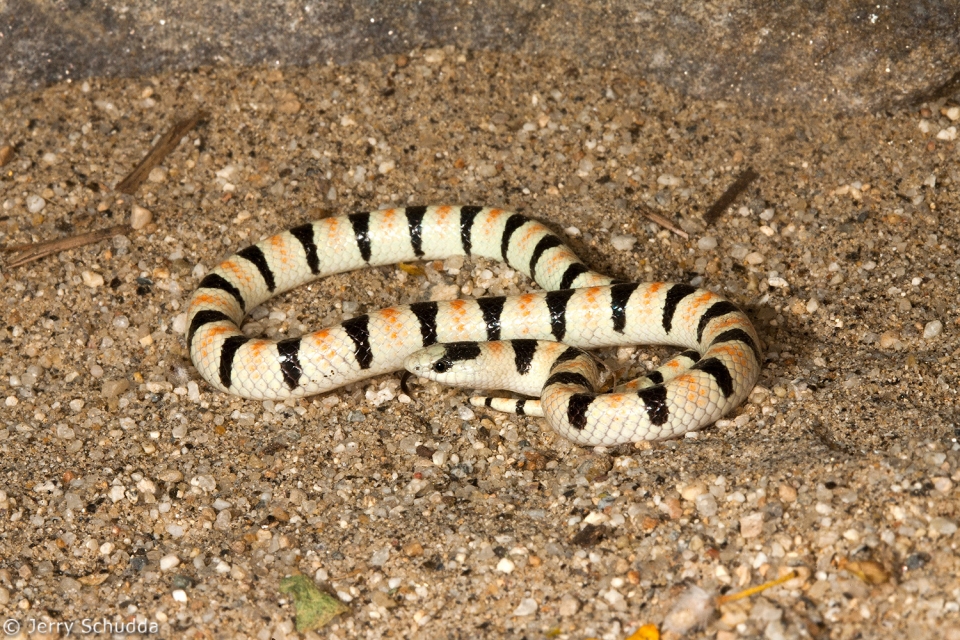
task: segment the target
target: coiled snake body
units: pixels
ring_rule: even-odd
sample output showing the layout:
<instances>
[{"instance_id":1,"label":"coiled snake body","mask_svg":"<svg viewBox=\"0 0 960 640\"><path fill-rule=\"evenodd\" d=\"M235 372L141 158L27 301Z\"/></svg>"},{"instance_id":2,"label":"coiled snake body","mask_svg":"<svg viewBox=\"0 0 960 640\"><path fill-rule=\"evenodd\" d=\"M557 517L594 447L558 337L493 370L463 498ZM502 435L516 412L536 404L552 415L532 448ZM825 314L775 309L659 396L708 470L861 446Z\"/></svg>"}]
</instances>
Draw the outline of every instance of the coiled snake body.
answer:
<instances>
[{"instance_id":1,"label":"coiled snake body","mask_svg":"<svg viewBox=\"0 0 960 640\"><path fill-rule=\"evenodd\" d=\"M750 321L735 306L714 293L679 283L614 283L610 277L591 271L544 225L523 215L493 208L440 206L399 208L323 219L277 234L228 258L204 277L188 306L188 349L201 376L217 389L251 399L286 399L324 392L365 378L401 369L409 357L412 366L425 357L416 353L435 344L515 340L503 346L437 346L433 351L454 349L445 360L462 362L479 353L500 355L514 365L517 381L536 359L544 379L540 404L531 412L515 401L486 402L507 410L543 414L556 431L580 444L605 445L674 437L712 423L744 400L760 375L760 345ZM278 341L245 337L238 327L246 313L269 298L320 276L405 261L439 259L462 254L502 260L534 280L547 291L515 296L419 303L382 309L303 336ZM590 359L575 351L533 341L561 342L571 347L588 348L646 343L675 345L687 349L654 372L606 393L598 393ZM500 386L525 388L500 374Z\"/></svg>"}]
</instances>

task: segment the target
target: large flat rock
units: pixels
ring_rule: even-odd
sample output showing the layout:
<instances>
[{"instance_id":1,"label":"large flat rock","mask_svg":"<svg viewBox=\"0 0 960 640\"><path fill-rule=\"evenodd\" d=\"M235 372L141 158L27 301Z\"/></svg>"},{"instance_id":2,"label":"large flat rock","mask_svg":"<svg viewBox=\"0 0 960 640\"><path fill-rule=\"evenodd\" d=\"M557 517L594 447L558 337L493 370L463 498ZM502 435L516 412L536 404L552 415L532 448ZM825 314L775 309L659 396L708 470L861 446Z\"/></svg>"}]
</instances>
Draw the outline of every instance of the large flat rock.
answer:
<instances>
[{"instance_id":1,"label":"large flat rock","mask_svg":"<svg viewBox=\"0 0 960 640\"><path fill-rule=\"evenodd\" d=\"M0 97L66 79L93 76L133 76L219 63L299 65L330 61L341 62L438 45L560 56L576 64L615 67L656 80L697 98L743 99L766 106L792 102L827 111L869 111L911 104L955 92L960 84L960 8L955 0L878 4L847 0L829 3L819 0L772 3L747 0L708 3L609 0L605 2L500 2L496 0L403 2L344 0L308 4L250 1L239 3L173 1L160 6L147 0L135 0L118 6L108 2L15 0L0 4Z\"/></svg>"}]
</instances>

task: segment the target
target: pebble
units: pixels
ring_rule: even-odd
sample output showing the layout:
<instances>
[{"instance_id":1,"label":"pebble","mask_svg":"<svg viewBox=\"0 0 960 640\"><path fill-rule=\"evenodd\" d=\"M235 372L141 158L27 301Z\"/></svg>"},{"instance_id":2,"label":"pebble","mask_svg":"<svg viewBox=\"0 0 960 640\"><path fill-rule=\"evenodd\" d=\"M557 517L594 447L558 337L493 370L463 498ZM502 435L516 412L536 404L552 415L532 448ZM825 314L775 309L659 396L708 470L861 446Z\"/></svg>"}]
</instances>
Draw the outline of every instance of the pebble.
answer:
<instances>
[{"instance_id":1,"label":"pebble","mask_svg":"<svg viewBox=\"0 0 960 640\"><path fill-rule=\"evenodd\" d=\"M933 339L941 334L943 326L941 321L937 320L934 320L927 323L926 324L923 331L923 338L927 340Z\"/></svg>"},{"instance_id":2,"label":"pebble","mask_svg":"<svg viewBox=\"0 0 960 640\"><path fill-rule=\"evenodd\" d=\"M370 562L372 566L381 567L389 560L391 548L388 546L376 551L372 554Z\"/></svg>"},{"instance_id":3,"label":"pebble","mask_svg":"<svg viewBox=\"0 0 960 640\"><path fill-rule=\"evenodd\" d=\"M104 285L104 279L102 275L98 273L85 270L81 272L81 278L84 285L91 288L98 288Z\"/></svg>"},{"instance_id":4,"label":"pebble","mask_svg":"<svg viewBox=\"0 0 960 640\"><path fill-rule=\"evenodd\" d=\"M162 557L159 562L159 566L161 571L167 571L172 569L178 566L181 562L178 556L174 554L169 554Z\"/></svg>"},{"instance_id":5,"label":"pebble","mask_svg":"<svg viewBox=\"0 0 960 640\"><path fill-rule=\"evenodd\" d=\"M628 251L632 249L637 240L635 236L629 235L612 235L610 241L611 245L616 249L620 251Z\"/></svg>"},{"instance_id":6,"label":"pebble","mask_svg":"<svg viewBox=\"0 0 960 640\"><path fill-rule=\"evenodd\" d=\"M138 230L142 229L148 225L152 220L152 211L138 205L133 205L131 209L130 224L133 229Z\"/></svg>"},{"instance_id":7,"label":"pebble","mask_svg":"<svg viewBox=\"0 0 960 640\"><path fill-rule=\"evenodd\" d=\"M518 617L532 615L538 610L538 602L532 598L525 598L520 603L518 607L513 611L513 616Z\"/></svg>"},{"instance_id":8,"label":"pebble","mask_svg":"<svg viewBox=\"0 0 960 640\"><path fill-rule=\"evenodd\" d=\"M100 394L105 398L115 398L120 395L126 393L130 388L130 381L125 378L121 378L118 380L104 380L103 384L100 388Z\"/></svg>"},{"instance_id":9,"label":"pebble","mask_svg":"<svg viewBox=\"0 0 960 640\"><path fill-rule=\"evenodd\" d=\"M887 349L895 347L902 344L900 340L898 332L891 330L885 332L880 336L879 341L881 348Z\"/></svg>"},{"instance_id":10,"label":"pebble","mask_svg":"<svg viewBox=\"0 0 960 640\"><path fill-rule=\"evenodd\" d=\"M671 520L678 520L683 514L683 508L679 500L675 497L669 497L662 501L659 506L660 510L667 514Z\"/></svg>"},{"instance_id":11,"label":"pebble","mask_svg":"<svg viewBox=\"0 0 960 640\"><path fill-rule=\"evenodd\" d=\"M689 501L693 501L699 496L707 492L706 484L698 481L686 485L680 488L680 494L683 499Z\"/></svg>"},{"instance_id":12,"label":"pebble","mask_svg":"<svg viewBox=\"0 0 960 640\"><path fill-rule=\"evenodd\" d=\"M168 483L173 483L180 482L183 478L183 474L179 470L173 469L162 470L158 475L158 478L162 481Z\"/></svg>"},{"instance_id":13,"label":"pebble","mask_svg":"<svg viewBox=\"0 0 960 640\"><path fill-rule=\"evenodd\" d=\"M26 199L27 210L31 213L38 213L43 210L46 204L46 200L42 197L35 194L30 194Z\"/></svg>"},{"instance_id":14,"label":"pebble","mask_svg":"<svg viewBox=\"0 0 960 640\"><path fill-rule=\"evenodd\" d=\"M706 251L710 251L714 249L718 246L718 242L716 238L712 236L704 236L698 239L697 245L699 249Z\"/></svg>"},{"instance_id":15,"label":"pebble","mask_svg":"<svg viewBox=\"0 0 960 640\"><path fill-rule=\"evenodd\" d=\"M565 594L561 599L558 608L558 612L561 617L570 617L574 615L579 611L581 604L579 600L574 596L570 594Z\"/></svg>"},{"instance_id":16,"label":"pebble","mask_svg":"<svg viewBox=\"0 0 960 640\"><path fill-rule=\"evenodd\" d=\"M763 525L763 514L759 512L756 512L740 518L740 534L745 538L753 538L758 536L762 533Z\"/></svg>"},{"instance_id":17,"label":"pebble","mask_svg":"<svg viewBox=\"0 0 960 640\"><path fill-rule=\"evenodd\" d=\"M757 265L761 264L764 260L764 256L760 253L755 251L749 253L745 256L745 260L748 264L753 265Z\"/></svg>"},{"instance_id":18,"label":"pebble","mask_svg":"<svg viewBox=\"0 0 960 640\"><path fill-rule=\"evenodd\" d=\"M937 139L947 141L952 141L957 139L957 127L953 126L940 130L937 135Z\"/></svg>"},{"instance_id":19,"label":"pebble","mask_svg":"<svg viewBox=\"0 0 960 640\"><path fill-rule=\"evenodd\" d=\"M938 477L933 479L934 488L939 492L945 494L949 493L953 487L953 483L950 478L942 477Z\"/></svg>"},{"instance_id":20,"label":"pebble","mask_svg":"<svg viewBox=\"0 0 960 640\"><path fill-rule=\"evenodd\" d=\"M949 536L955 533L958 528L956 523L941 517L935 517L930 521L929 528L931 531L943 536Z\"/></svg>"},{"instance_id":21,"label":"pebble","mask_svg":"<svg viewBox=\"0 0 960 640\"><path fill-rule=\"evenodd\" d=\"M154 494L156 493L156 485L151 479L147 478L142 478L136 485L137 490L141 492L141 493Z\"/></svg>"},{"instance_id":22,"label":"pebble","mask_svg":"<svg viewBox=\"0 0 960 640\"><path fill-rule=\"evenodd\" d=\"M778 495L783 502L792 503L796 501L798 496L797 490L791 485L785 483L778 486Z\"/></svg>"},{"instance_id":23,"label":"pebble","mask_svg":"<svg viewBox=\"0 0 960 640\"><path fill-rule=\"evenodd\" d=\"M508 558L502 558L498 563L496 567L497 571L508 574L512 573L515 570L516 564Z\"/></svg>"},{"instance_id":24,"label":"pebble","mask_svg":"<svg viewBox=\"0 0 960 640\"><path fill-rule=\"evenodd\" d=\"M477 174L482 177L486 178L490 178L495 177L498 173L497 167L493 164L486 163L478 166L476 170Z\"/></svg>"},{"instance_id":25,"label":"pebble","mask_svg":"<svg viewBox=\"0 0 960 640\"><path fill-rule=\"evenodd\" d=\"M696 508L700 516L705 517L711 517L716 515L718 511L718 507L716 499L711 493L706 493L696 497L695 502Z\"/></svg>"},{"instance_id":26,"label":"pebble","mask_svg":"<svg viewBox=\"0 0 960 640\"><path fill-rule=\"evenodd\" d=\"M442 283L433 286L430 291L429 301L445 301L454 300L458 297L460 290L459 286L455 284L442 284Z\"/></svg>"},{"instance_id":27,"label":"pebble","mask_svg":"<svg viewBox=\"0 0 960 640\"><path fill-rule=\"evenodd\" d=\"M706 622L713 613L714 607L712 596L702 588L693 586L683 593L668 613L661 627L662 631L673 633L681 636L685 635L690 631Z\"/></svg>"},{"instance_id":28,"label":"pebble","mask_svg":"<svg viewBox=\"0 0 960 640\"><path fill-rule=\"evenodd\" d=\"M174 589L171 594L174 600L181 603L187 603L188 599L186 592L182 589Z\"/></svg>"}]
</instances>

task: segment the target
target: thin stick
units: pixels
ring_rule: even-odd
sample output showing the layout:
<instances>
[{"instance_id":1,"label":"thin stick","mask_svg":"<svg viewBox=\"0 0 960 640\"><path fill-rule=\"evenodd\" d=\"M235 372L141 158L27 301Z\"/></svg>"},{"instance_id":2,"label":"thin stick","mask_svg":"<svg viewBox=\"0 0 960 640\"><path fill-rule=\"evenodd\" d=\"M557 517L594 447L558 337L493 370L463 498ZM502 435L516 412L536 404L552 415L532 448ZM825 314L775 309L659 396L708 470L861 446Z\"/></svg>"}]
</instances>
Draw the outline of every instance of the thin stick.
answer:
<instances>
[{"instance_id":1,"label":"thin stick","mask_svg":"<svg viewBox=\"0 0 960 640\"><path fill-rule=\"evenodd\" d=\"M127 223L78 235L44 242L23 244L4 248L4 252L21 252L16 258L8 262L6 266L10 268L21 266L46 256L70 249L95 243L114 236L128 233L133 230Z\"/></svg>"},{"instance_id":2,"label":"thin stick","mask_svg":"<svg viewBox=\"0 0 960 640\"><path fill-rule=\"evenodd\" d=\"M133 195L145 180L152 169L163 161L165 157L177 147L181 139L203 119L209 115L206 111L200 110L190 117L174 124L151 149L131 173L126 176L115 188L118 192Z\"/></svg>"},{"instance_id":3,"label":"thin stick","mask_svg":"<svg viewBox=\"0 0 960 640\"><path fill-rule=\"evenodd\" d=\"M798 575L796 571L791 571L781 577L754 587L749 588L739 592L718 597L716 603L719 606L727 603L745 598L756 594L794 579Z\"/></svg>"},{"instance_id":4,"label":"thin stick","mask_svg":"<svg viewBox=\"0 0 960 640\"><path fill-rule=\"evenodd\" d=\"M658 214L643 207L641 207L641 212L646 218L683 238L688 239L689 235L684 231L676 226L668 219Z\"/></svg>"},{"instance_id":5,"label":"thin stick","mask_svg":"<svg viewBox=\"0 0 960 640\"><path fill-rule=\"evenodd\" d=\"M704 215L704 220L707 226L712 225L734 201L749 185L752 182L760 176L751 168L747 168L737 177L735 181L720 197L709 209Z\"/></svg>"}]
</instances>

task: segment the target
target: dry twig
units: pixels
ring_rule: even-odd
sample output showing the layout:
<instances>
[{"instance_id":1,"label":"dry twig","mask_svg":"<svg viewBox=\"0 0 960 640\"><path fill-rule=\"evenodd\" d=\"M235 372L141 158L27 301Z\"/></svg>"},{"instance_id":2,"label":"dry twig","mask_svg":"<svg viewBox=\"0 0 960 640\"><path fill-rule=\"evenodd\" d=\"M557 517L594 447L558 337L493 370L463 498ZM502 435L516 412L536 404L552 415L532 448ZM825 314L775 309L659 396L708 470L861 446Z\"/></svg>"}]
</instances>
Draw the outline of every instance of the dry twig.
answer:
<instances>
[{"instance_id":1,"label":"dry twig","mask_svg":"<svg viewBox=\"0 0 960 640\"><path fill-rule=\"evenodd\" d=\"M203 119L209 116L207 112L200 110L190 117L174 124L151 149L132 172L125 177L115 188L116 191L130 195L134 194L141 184L145 181L151 170L161 162L171 152L177 147L181 139Z\"/></svg>"},{"instance_id":2,"label":"dry twig","mask_svg":"<svg viewBox=\"0 0 960 640\"><path fill-rule=\"evenodd\" d=\"M70 249L95 243L114 236L129 233L132 229L127 223L78 235L39 243L30 243L6 247L2 250L9 253L20 253L14 259L6 263L8 268L18 267L46 256Z\"/></svg>"},{"instance_id":3,"label":"dry twig","mask_svg":"<svg viewBox=\"0 0 960 640\"><path fill-rule=\"evenodd\" d=\"M180 140L202 120L208 116L207 112L200 110L190 117L175 123L151 149L132 172L116 186L116 191L130 195L134 194L147 177L152 168L156 166L179 144ZM129 224L123 224L78 235L44 242L23 244L4 248L4 252L20 254L6 264L8 268L18 267L58 252L95 243L114 236L129 233L132 229Z\"/></svg>"},{"instance_id":4,"label":"dry twig","mask_svg":"<svg viewBox=\"0 0 960 640\"><path fill-rule=\"evenodd\" d=\"M675 225L668 219L646 208L641 206L641 212L646 218L683 238L688 239L689 235L684 231Z\"/></svg>"}]
</instances>

